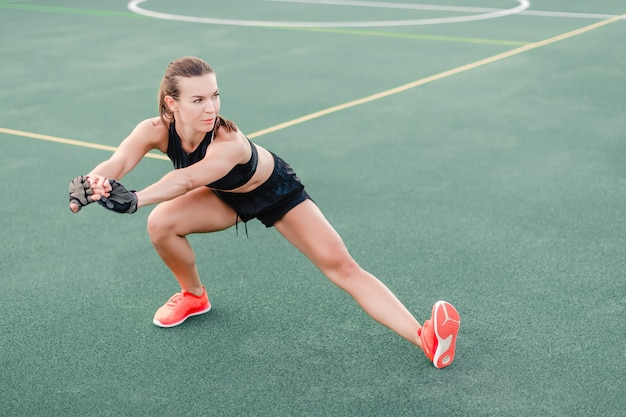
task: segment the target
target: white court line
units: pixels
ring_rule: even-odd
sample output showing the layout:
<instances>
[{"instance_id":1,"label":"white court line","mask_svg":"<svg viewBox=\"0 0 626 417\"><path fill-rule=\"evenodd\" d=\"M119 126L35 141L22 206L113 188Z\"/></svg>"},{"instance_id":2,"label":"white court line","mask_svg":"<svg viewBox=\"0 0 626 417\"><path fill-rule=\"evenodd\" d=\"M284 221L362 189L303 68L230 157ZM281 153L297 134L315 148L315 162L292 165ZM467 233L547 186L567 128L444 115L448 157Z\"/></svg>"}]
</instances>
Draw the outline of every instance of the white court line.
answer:
<instances>
[{"instance_id":1,"label":"white court line","mask_svg":"<svg viewBox=\"0 0 626 417\"><path fill-rule=\"evenodd\" d=\"M516 0L520 5L510 9L451 6L386 2L350 0L264 0L278 2L327 5L334 6L367 7L398 9L428 10L450 12L475 13L475 16L467 15L447 18L383 21L355 22L301 22L242 20L234 19L223 19L180 15L151 11L140 7L139 4L144 3L150 0L131 0L127 6L129 10L137 14L160 19L199 23L222 25L264 27L319 28L354 28L377 27L410 26L468 22L502 17L514 14L518 14L548 17L600 19L615 18L626 19L620 15L543 11L526 10L530 7L530 0Z\"/></svg>"},{"instance_id":2,"label":"white court line","mask_svg":"<svg viewBox=\"0 0 626 417\"><path fill-rule=\"evenodd\" d=\"M451 12L484 13L505 10L501 8L488 8L470 7L454 6L434 5L422 4L400 3L348 0L262 0L264 1L289 3L314 4L340 6L365 7L397 9L414 10L425 10Z\"/></svg>"},{"instance_id":3,"label":"white court line","mask_svg":"<svg viewBox=\"0 0 626 417\"><path fill-rule=\"evenodd\" d=\"M130 11L142 15L161 19L197 23L239 26L270 27L311 28L342 28L349 27L354 28L375 27L410 26L466 22L497 18L519 13L530 7L530 0L515 0L519 5L509 9L494 9L480 14L460 16L447 18L441 18L406 20L350 22L307 22L295 21L291 22L281 21L266 21L210 18L180 15L153 11L141 8L140 4L149 0L131 0L127 6ZM378 7L384 7L384 3L379 3ZM329 5L336 5L329 1Z\"/></svg>"},{"instance_id":4,"label":"white court line","mask_svg":"<svg viewBox=\"0 0 626 417\"><path fill-rule=\"evenodd\" d=\"M265 1L289 3L332 5L339 5L357 7L390 8L410 10L425 10L449 12L480 13L488 13L506 10L501 8L490 8L435 5L423 4L393 3L368 1L346 0L263 0ZM565 12L542 11L524 10L518 14L548 17L581 18L592 19L606 19L620 16L620 15Z\"/></svg>"},{"instance_id":5,"label":"white court line","mask_svg":"<svg viewBox=\"0 0 626 417\"><path fill-rule=\"evenodd\" d=\"M545 40L533 43L468 64L402 85L388 90L312 113L246 135L251 139L256 138L284 129L318 118L400 93L433 82L480 67L548 45L583 34L626 18L626 14L613 17ZM15 130L0 127L0 133L61 143L70 145L114 151L117 148L92 143ZM169 159L164 155L148 153L146 157L167 160Z\"/></svg>"},{"instance_id":6,"label":"white court line","mask_svg":"<svg viewBox=\"0 0 626 417\"><path fill-rule=\"evenodd\" d=\"M575 18L596 19L600 20L605 19L617 18L626 19L626 16L621 15L601 14L582 13L570 12L564 12L542 11L535 11L527 10L519 13L525 15L530 15L546 17L552 17Z\"/></svg>"}]
</instances>

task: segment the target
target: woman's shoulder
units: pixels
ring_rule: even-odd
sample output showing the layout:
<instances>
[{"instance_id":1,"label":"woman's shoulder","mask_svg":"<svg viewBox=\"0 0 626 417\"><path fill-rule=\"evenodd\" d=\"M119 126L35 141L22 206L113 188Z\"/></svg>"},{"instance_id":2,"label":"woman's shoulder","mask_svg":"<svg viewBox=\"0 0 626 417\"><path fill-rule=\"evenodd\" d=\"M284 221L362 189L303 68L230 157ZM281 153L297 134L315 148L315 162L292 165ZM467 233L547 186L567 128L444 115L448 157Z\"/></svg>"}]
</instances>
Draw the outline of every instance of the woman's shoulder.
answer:
<instances>
[{"instance_id":1,"label":"woman's shoulder","mask_svg":"<svg viewBox=\"0 0 626 417\"><path fill-rule=\"evenodd\" d=\"M214 150L223 156L226 155L231 155L234 161L239 164L244 163L250 159L251 147L255 146L242 131L235 127L235 130L226 129L222 126L216 130L213 140L216 146L215 146Z\"/></svg>"},{"instance_id":2,"label":"woman's shoulder","mask_svg":"<svg viewBox=\"0 0 626 417\"><path fill-rule=\"evenodd\" d=\"M158 141L165 139L169 136L169 127L165 125L159 117L153 117L144 120L139 123L136 128L142 135L148 136Z\"/></svg>"},{"instance_id":3,"label":"woman's shoulder","mask_svg":"<svg viewBox=\"0 0 626 417\"><path fill-rule=\"evenodd\" d=\"M246 140L246 136L236 127L233 129L229 129L222 126L220 126L215 129L214 140L220 142L229 142L233 143L242 142Z\"/></svg>"},{"instance_id":4,"label":"woman's shoulder","mask_svg":"<svg viewBox=\"0 0 626 417\"><path fill-rule=\"evenodd\" d=\"M138 123L126 140L131 143L137 144L143 148L150 148L162 150L163 149L167 149L168 137L168 129L161 121L160 117L153 117L144 120Z\"/></svg>"},{"instance_id":5,"label":"woman's shoulder","mask_svg":"<svg viewBox=\"0 0 626 417\"><path fill-rule=\"evenodd\" d=\"M143 130L152 134L158 134L167 136L169 132L169 127L164 124L160 117L151 117L153 118L148 118L138 123L137 128Z\"/></svg>"},{"instance_id":6,"label":"woman's shoulder","mask_svg":"<svg viewBox=\"0 0 626 417\"><path fill-rule=\"evenodd\" d=\"M168 135L168 127L165 126L159 117L151 117L143 120L136 124L135 128L133 129L133 133L140 135Z\"/></svg>"}]
</instances>

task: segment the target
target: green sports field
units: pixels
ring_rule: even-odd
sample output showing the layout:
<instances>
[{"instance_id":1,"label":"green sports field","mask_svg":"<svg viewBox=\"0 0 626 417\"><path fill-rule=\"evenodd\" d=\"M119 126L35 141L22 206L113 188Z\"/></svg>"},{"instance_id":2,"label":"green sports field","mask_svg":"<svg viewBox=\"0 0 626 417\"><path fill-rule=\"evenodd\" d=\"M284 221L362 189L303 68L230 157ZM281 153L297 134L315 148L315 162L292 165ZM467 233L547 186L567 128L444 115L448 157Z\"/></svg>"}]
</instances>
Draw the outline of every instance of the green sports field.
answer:
<instances>
[{"instance_id":1,"label":"green sports field","mask_svg":"<svg viewBox=\"0 0 626 417\"><path fill-rule=\"evenodd\" d=\"M377 416L626 416L626 116L626 3L615 0L501 0L416 2L232 0L228 2L184 1L0 0L0 176L1 180L0 301L0 416ZM418 349L373 321L274 230L252 220L244 230L190 236L214 310L169 330L152 325L152 315L179 287L152 247L145 226L150 207L131 215L116 215L93 205L72 216L67 206L69 181L107 158L138 121L156 115L156 92L168 63L183 55L199 55L217 70L223 113L254 141L284 157L294 168L359 263L386 283L422 323L436 300L447 299L459 309L462 322L454 365L438 371ZM151 184L171 169L170 163L153 154L122 182L135 190Z\"/></svg>"}]
</instances>

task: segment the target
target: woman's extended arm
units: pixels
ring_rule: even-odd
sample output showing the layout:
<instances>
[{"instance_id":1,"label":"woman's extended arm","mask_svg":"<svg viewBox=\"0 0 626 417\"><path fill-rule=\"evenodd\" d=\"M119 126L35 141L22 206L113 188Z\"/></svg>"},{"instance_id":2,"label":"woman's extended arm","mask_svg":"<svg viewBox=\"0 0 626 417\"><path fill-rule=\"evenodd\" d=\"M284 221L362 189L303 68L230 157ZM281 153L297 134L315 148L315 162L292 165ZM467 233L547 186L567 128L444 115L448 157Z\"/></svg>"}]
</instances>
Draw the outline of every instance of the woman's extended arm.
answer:
<instances>
[{"instance_id":1,"label":"woman's extended arm","mask_svg":"<svg viewBox=\"0 0 626 417\"><path fill-rule=\"evenodd\" d=\"M149 151L153 149L158 149L165 152L167 148L167 130L157 118L143 120L135 128L122 142L118 148L110 158L97 165L87 176L99 176L119 180L132 170Z\"/></svg>"},{"instance_id":2,"label":"woman's extended arm","mask_svg":"<svg viewBox=\"0 0 626 417\"><path fill-rule=\"evenodd\" d=\"M238 132L232 132L225 135L232 135L230 139L216 141L208 148L205 157L197 163L185 168L175 170L168 173L155 183L136 193L138 200L138 207L141 207L166 201L173 199L199 187L209 184L223 177L236 165L249 158L250 148L246 139ZM238 134L242 137L235 138Z\"/></svg>"},{"instance_id":3,"label":"woman's extended arm","mask_svg":"<svg viewBox=\"0 0 626 417\"><path fill-rule=\"evenodd\" d=\"M102 196L107 197L111 187L106 178L117 179L122 178L136 166L146 153L153 149L158 149L166 153L168 136L166 127L160 122L159 118L152 118L139 123L131 133L122 142L118 148L110 158L97 165L88 175L75 178L70 185L70 210L75 213L79 211L82 206L90 202L99 200ZM85 187L82 182L90 184Z\"/></svg>"}]
</instances>

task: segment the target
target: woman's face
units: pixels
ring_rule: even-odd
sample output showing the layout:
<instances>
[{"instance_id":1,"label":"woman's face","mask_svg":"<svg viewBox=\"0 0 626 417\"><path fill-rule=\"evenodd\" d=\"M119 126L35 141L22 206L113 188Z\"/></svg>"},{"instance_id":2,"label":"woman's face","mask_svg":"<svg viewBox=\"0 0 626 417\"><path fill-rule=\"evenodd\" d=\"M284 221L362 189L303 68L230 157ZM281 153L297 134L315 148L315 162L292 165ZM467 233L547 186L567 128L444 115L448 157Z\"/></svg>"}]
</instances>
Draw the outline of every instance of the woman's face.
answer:
<instances>
[{"instance_id":1,"label":"woman's face","mask_svg":"<svg viewBox=\"0 0 626 417\"><path fill-rule=\"evenodd\" d=\"M167 102L174 113L177 124L184 124L196 130L204 132L208 132L212 130L217 116L220 109L220 98L215 73L196 77L181 77L179 80L179 99L175 100L169 96Z\"/></svg>"}]
</instances>

